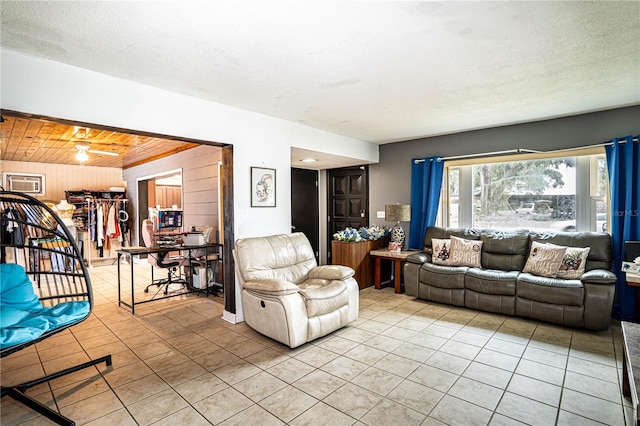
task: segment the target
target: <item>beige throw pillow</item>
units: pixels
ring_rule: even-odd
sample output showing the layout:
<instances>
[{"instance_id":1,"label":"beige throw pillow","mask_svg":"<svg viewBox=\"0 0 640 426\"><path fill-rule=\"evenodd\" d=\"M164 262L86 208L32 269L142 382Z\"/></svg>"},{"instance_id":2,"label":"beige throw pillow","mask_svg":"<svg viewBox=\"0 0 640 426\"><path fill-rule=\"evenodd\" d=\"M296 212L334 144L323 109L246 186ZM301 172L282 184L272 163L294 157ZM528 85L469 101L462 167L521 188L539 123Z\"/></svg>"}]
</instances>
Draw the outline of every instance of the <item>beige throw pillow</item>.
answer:
<instances>
[{"instance_id":1,"label":"beige throw pillow","mask_svg":"<svg viewBox=\"0 0 640 426\"><path fill-rule=\"evenodd\" d=\"M546 244L537 242L533 242L531 248L527 261L522 271L536 275L546 277L555 277L559 269L566 251L566 247L550 244Z\"/></svg>"},{"instance_id":2,"label":"beige throw pillow","mask_svg":"<svg viewBox=\"0 0 640 426\"><path fill-rule=\"evenodd\" d=\"M584 273L587 259L591 247L582 248L578 247L568 247L565 253L558 271L556 277L566 279L580 279Z\"/></svg>"},{"instance_id":3,"label":"beige throw pillow","mask_svg":"<svg viewBox=\"0 0 640 426\"><path fill-rule=\"evenodd\" d=\"M460 266L481 267L481 250L483 242L478 240L469 240L452 236L451 237L451 246L450 265L455 266Z\"/></svg>"},{"instance_id":4,"label":"beige throw pillow","mask_svg":"<svg viewBox=\"0 0 640 426\"><path fill-rule=\"evenodd\" d=\"M432 247L433 251L432 258L432 264L451 265L451 239L440 239L432 238Z\"/></svg>"}]
</instances>

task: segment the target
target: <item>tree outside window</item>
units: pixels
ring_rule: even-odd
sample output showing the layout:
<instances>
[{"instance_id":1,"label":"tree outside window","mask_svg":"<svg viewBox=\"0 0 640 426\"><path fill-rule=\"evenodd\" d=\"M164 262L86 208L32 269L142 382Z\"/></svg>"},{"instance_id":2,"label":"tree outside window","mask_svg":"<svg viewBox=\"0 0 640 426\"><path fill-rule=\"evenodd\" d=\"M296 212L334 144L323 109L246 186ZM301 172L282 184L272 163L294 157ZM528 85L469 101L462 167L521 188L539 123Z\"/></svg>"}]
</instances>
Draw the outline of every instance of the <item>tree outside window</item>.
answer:
<instances>
[{"instance_id":1,"label":"tree outside window","mask_svg":"<svg viewBox=\"0 0 640 426\"><path fill-rule=\"evenodd\" d=\"M446 226L503 229L524 229L544 231L554 230L559 231L592 230L602 232L606 227L606 217L608 194L606 167L603 156L593 155L590 162L578 162L576 157L539 158L530 160L483 162L479 164L447 167L447 189L444 209L448 214L443 217ZM591 185L577 185L577 176L583 176L578 170L584 163L591 169L588 173ZM576 212L577 206L591 206L588 211ZM471 179L460 178L466 173L470 173ZM586 204L577 201L581 199L590 199Z\"/></svg>"}]
</instances>

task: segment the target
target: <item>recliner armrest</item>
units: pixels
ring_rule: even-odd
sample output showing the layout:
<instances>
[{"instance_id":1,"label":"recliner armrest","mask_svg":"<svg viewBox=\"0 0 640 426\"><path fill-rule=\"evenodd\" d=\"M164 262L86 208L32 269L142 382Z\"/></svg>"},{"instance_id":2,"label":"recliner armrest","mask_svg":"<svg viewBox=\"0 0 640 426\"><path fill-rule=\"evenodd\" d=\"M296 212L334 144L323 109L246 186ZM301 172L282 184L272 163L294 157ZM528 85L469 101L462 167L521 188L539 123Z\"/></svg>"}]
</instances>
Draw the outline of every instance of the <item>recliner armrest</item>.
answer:
<instances>
[{"instance_id":1,"label":"recliner armrest","mask_svg":"<svg viewBox=\"0 0 640 426\"><path fill-rule=\"evenodd\" d=\"M244 283L244 289L257 293L261 293L266 295L281 296L298 293L300 289L297 285L289 281L276 279L265 279L259 280L248 281Z\"/></svg>"},{"instance_id":2,"label":"recliner armrest","mask_svg":"<svg viewBox=\"0 0 640 426\"><path fill-rule=\"evenodd\" d=\"M590 271L586 272L582 275L581 280L583 283L596 284L615 284L617 279L615 275L610 271L602 269L595 269Z\"/></svg>"},{"instance_id":3,"label":"recliner armrest","mask_svg":"<svg viewBox=\"0 0 640 426\"><path fill-rule=\"evenodd\" d=\"M429 260L428 259L427 255L423 252L418 252L420 253L414 253L407 256L405 260L408 262L412 263L421 264L425 263Z\"/></svg>"},{"instance_id":4,"label":"recliner armrest","mask_svg":"<svg viewBox=\"0 0 640 426\"><path fill-rule=\"evenodd\" d=\"M355 272L353 269L347 266L339 265L323 265L313 268L309 273L308 278L313 279L338 280L344 280L353 276Z\"/></svg>"}]
</instances>

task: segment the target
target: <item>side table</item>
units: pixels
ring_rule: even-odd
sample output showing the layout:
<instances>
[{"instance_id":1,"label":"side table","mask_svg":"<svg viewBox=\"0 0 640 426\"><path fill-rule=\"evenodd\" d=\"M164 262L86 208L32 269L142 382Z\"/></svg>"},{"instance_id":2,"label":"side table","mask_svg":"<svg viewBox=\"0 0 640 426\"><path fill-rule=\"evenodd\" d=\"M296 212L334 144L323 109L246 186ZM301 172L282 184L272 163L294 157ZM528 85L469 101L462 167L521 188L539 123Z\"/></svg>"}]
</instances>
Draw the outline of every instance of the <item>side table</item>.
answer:
<instances>
[{"instance_id":1,"label":"side table","mask_svg":"<svg viewBox=\"0 0 640 426\"><path fill-rule=\"evenodd\" d=\"M394 262L394 283L395 293L402 293L401 284L402 263L406 260L407 256L418 251L412 250L404 250L399 252L395 251L390 251L386 249L370 250L369 255L375 259L374 270L375 270L374 279L375 288L379 290L381 287L381 260L389 260Z\"/></svg>"},{"instance_id":2,"label":"side table","mask_svg":"<svg viewBox=\"0 0 640 426\"><path fill-rule=\"evenodd\" d=\"M636 297L637 303L636 307L637 311L636 317L639 321L640 319L640 277L627 273L626 276L626 284L631 287L635 287L636 289L637 296Z\"/></svg>"}]
</instances>

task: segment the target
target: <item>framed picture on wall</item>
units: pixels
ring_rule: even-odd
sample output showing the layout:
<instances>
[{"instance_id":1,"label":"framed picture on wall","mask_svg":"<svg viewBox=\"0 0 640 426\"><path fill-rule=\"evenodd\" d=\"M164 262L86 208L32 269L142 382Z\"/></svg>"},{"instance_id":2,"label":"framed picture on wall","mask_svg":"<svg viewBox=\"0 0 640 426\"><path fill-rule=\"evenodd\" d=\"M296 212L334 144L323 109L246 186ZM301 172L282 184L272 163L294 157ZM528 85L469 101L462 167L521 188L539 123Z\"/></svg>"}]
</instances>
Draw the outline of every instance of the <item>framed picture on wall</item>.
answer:
<instances>
[{"instance_id":1,"label":"framed picture on wall","mask_svg":"<svg viewBox=\"0 0 640 426\"><path fill-rule=\"evenodd\" d=\"M251 207L276 207L276 170L269 168L251 167Z\"/></svg>"}]
</instances>

